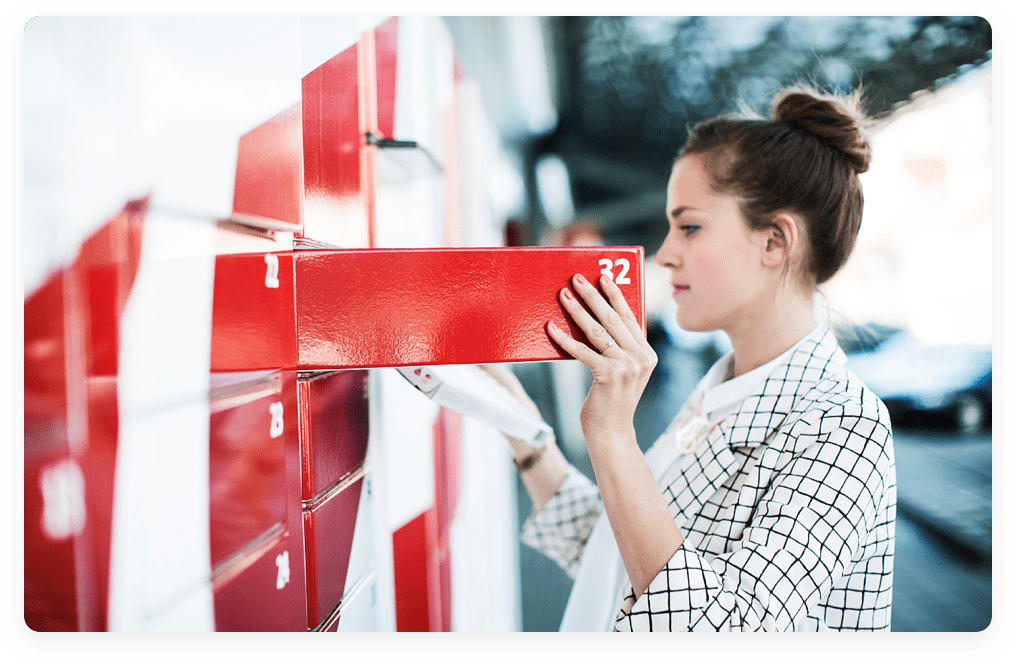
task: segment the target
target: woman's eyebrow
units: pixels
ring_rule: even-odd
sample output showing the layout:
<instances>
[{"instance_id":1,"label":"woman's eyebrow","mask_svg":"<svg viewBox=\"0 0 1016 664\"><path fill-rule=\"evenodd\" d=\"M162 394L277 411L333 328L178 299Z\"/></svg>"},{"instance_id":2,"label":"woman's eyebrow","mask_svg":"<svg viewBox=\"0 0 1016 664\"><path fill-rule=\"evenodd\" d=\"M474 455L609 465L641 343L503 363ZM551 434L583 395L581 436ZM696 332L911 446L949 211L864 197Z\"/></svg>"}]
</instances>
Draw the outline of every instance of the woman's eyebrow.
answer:
<instances>
[{"instance_id":1,"label":"woman's eyebrow","mask_svg":"<svg viewBox=\"0 0 1016 664\"><path fill-rule=\"evenodd\" d=\"M683 213L688 210L692 210L697 209L690 206L679 206L670 211L670 216L672 219L676 219Z\"/></svg>"}]
</instances>

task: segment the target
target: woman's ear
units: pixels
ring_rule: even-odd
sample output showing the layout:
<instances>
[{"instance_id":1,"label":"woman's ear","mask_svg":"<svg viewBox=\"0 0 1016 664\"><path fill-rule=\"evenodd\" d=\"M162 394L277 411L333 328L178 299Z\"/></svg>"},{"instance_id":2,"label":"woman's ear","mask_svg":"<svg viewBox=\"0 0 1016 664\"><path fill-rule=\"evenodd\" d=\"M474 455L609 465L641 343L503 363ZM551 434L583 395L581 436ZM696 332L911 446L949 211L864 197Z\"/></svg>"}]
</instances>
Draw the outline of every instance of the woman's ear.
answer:
<instances>
[{"instance_id":1,"label":"woman's ear","mask_svg":"<svg viewBox=\"0 0 1016 664\"><path fill-rule=\"evenodd\" d=\"M791 214L781 213L774 217L772 224L765 229L763 239L764 244L762 254L763 264L769 267L777 267L789 261L800 242L800 228L797 221Z\"/></svg>"}]
</instances>

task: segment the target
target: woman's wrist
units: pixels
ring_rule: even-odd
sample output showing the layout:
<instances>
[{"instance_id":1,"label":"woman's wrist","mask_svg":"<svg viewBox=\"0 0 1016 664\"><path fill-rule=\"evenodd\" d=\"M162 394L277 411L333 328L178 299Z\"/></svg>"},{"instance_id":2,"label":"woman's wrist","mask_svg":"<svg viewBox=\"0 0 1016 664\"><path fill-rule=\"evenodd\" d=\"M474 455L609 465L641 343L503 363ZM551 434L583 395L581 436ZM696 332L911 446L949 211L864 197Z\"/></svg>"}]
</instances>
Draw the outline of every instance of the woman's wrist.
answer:
<instances>
[{"instance_id":1,"label":"woman's wrist","mask_svg":"<svg viewBox=\"0 0 1016 664\"><path fill-rule=\"evenodd\" d=\"M629 424L628 426L616 429L599 428L585 434L586 445L591 459L598 457L608 457L626 454L634 450L641 452L638 447L637 436L633 425Z\"/></svg>"},{"instance_id":2,"label":"woman's wrist","mask_svg":"<svg viewBox=\"0 0 1016 664\"><path fill-rule=\"evenodd\" d=\"M551 497L555 494L568 473L568 464L563 455L553 442L549 441L544 447L538 449L530 447L527 454L513 454L513 459L523 483L533 502L534 507L537 511L541 509Z\"/></svg>"},{"instance_id":3,"label":"woman's wrist","mask_svg":"<svg viewBox=\"0 0 1016 664\"><path fill-rule=\"evenodd\" d=\"M547 448L545 445L527 453L520 457L513 455L513 461L519 473L523 473L529 470L539 462Z\"/></svg>"}]
</instances>

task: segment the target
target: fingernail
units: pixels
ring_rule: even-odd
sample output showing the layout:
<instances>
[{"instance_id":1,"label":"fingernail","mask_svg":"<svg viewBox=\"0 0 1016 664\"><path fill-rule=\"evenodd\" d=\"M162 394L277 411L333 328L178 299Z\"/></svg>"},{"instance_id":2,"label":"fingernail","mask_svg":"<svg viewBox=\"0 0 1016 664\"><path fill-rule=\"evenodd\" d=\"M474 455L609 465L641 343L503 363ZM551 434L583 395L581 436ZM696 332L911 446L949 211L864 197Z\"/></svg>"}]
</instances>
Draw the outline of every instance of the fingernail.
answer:
<instances>
[{"instance_id":1,"label":"fingernail","mask_svg":"<svg viewBox=\"0 0 1016 664\"><path fill-rule=\"evenodd\" d=\"M550 329L554 331L559 331L559 330L558 326L552 321L548 323L549 330Z\"/></svg>"},{"instance_id":2,"label":"fingernail","mask_svg":"<svg viewBox=\"0 0 1016 664\"><path fill-rule=\"evenodd\" d=\"M603 278L605 282L613 282L613 277L612 272L608 271L603 273L602 278Z\"/></svg>"},{"instance_id":3,"label":"fingernail","mask_svg":"<svg viewBox=\"0 0 1016 664\"><path fill-rule=\"evenodd\" d=\"M580 274L576 274L575 279L576 281L583 284L587 284L588 283L584 276Z\"/></svg>"},{"instance_id":4,"label":"fingernail","mask_svg":"<svg viewBox=\"0 0 1016 664\"><path fill-rule=\"evenodd\" d=\"M565 288L563 289L562 290L562 294L564 298L568 300L572 300L574 298L573 297L569 289Z\"/></svg>"}]
</instances>

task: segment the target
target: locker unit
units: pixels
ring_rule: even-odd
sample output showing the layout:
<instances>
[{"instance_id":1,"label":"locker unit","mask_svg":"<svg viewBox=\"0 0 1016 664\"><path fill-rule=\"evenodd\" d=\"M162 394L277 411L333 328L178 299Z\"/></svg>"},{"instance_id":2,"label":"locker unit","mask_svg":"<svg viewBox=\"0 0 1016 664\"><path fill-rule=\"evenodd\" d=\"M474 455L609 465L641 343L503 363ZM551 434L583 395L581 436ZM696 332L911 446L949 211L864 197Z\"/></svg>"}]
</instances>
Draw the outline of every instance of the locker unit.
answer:
<instances>
[{"instance_id":1,"label":"locker unit","mask_svg":"<svg viewBox=\"0 0 1016 664\"><path fill-rule=\"evenodd\" d=\"M25 301L25 378L24 401L25 435L24 501L25 581L25 620L30 629L60 631L74 630L87 623L78 615L74 535L80 531L83 511L82 473L78 464L71 456L68 432L65 321L64 311L66 275L62 270Z\"/></svg>"},{"instance_id":2,"label":"locker unit","mask_svg":"<svg viewBox=\"0 0 1016 664\"><path fill-rule=\"evenodd\" d=\"M210 542L216 630L225 631L290 631L303 629L306 610L304 573L300 562L304 553L296 484L299 480L299 428L297 424L297 384L294 372L272 372L268 373L212 374L209 444L209 506Z\"/></svg>"},{"instance_id":3,"label":"locker unit","mask_svg":"<svg viewBox=\"0 0 1016 664\"><path fill-rule=\"evenodd\" d=\"M308 581L307 604L308 628L314 630L330 630L337 626L345 592L356 522L367 469L365 463L369 432L367 371L351 370L304 375L299 381L301 454L301 499Z\"/></svg>"},{"instance_id":4,"label":"locker unit","mask_svg":"<svg viewBox=\"0 0 1016 664\"><path fill-rule=\"evenodd\" d=\"M542 327L550 319L576 333L556 298L577 271L591 280L609 270L644 327L642 248L504 249L498 220L462 212L488 185L479 178L494 140L466 140L463 127L478 133L484 111L475 87L457 65L450 37L439 18L415 17L367 21L358 18L76 19L42 18L25 37L61 45L60 58L81 50L116 83L78 95L104 103L130 92L129 122L106 125L134 177L83 187L89 178L77 157L56 183L67 219L104 206L120 192L119 211L68 251L73 257L25 288L25 622L36 631L310 631L518 629L517 557L511 545L516 519L510 454L494 428L432 404L393 367L562 359ZM143 87L134 63L146 63Z\"/></svg>"},{"instance_id":5,"label":"locker unit","mask_svg":"<svg viewBox=\"0 0 1016 664\"><path fill-rule=\"evenodd\" d=\"M558 293L579 272L595 284L601 273L610 271L644 330L642 247L597 247L593 248L542 248L307 250L291 252L218 256L216 262L212 352L212 371L234 371L281 367L310 370L358 367L416 366L430 364L472 364L567 359L567 355L550 341L543 326L550 320L580 339L586 338L558 303Z\"/></svg>"},{"instance_id":6,"label":"locker unit","mask_svg":"<svg viewBox=\"0 0 1016 664\"><path fill-rule=\"evenodd\" d=\"M117 435L118 320L137 272L141 227L145 201L131 202L83 243L74 262L57 272L25 301L25 562L26 624L35 629L77 629L100 630L106 628L110 516L113 500L111 467L116 454Z\"/></svg>"},{"instance_id":7,"label":"locker unit","mask_svg":"<svg viewBox=\"0 0 1016 664\"><path fill-rule=\"evenodd\" d=\"M367 370L350 370L303 375L299 380L300 420L302 479L302 501L307 502L314 501L336 484L362 466L365 460L369 434L368 413Z\"/></svg>"}]
</instances>

